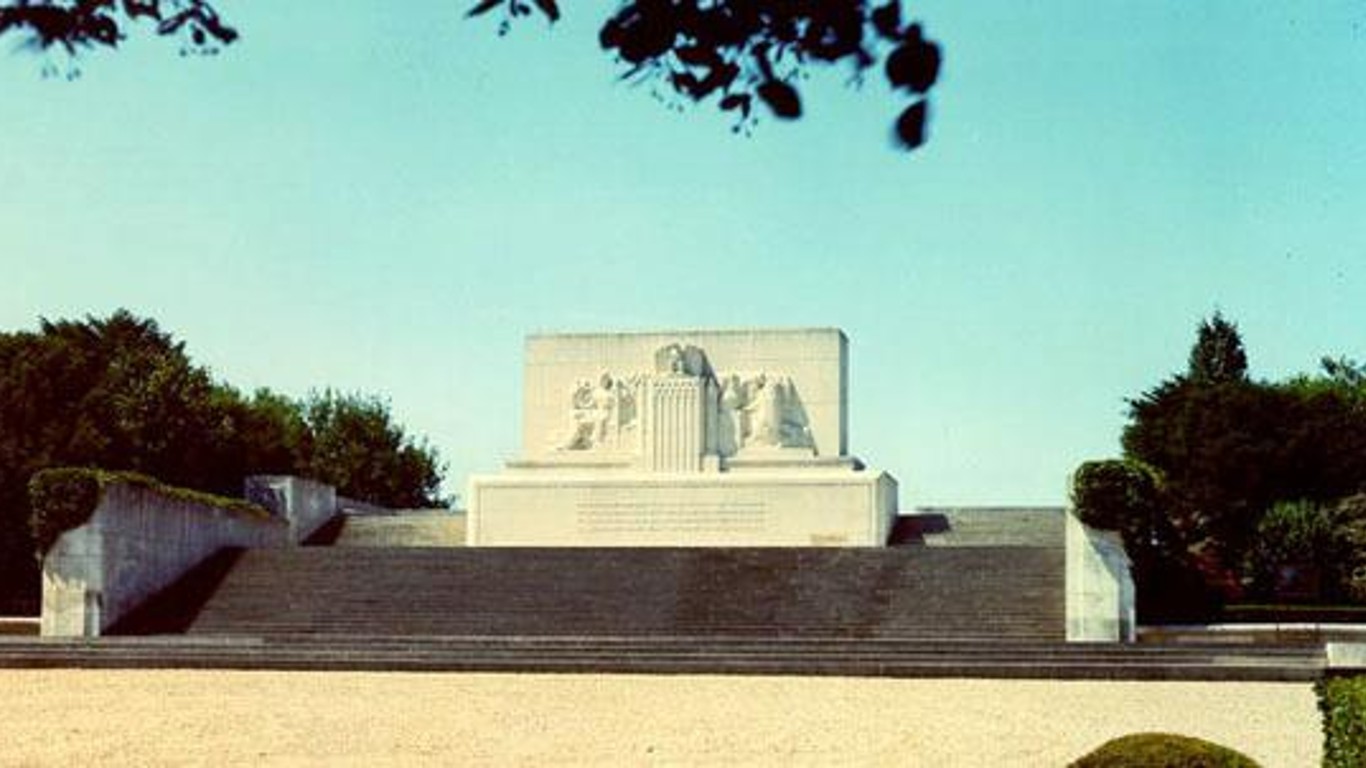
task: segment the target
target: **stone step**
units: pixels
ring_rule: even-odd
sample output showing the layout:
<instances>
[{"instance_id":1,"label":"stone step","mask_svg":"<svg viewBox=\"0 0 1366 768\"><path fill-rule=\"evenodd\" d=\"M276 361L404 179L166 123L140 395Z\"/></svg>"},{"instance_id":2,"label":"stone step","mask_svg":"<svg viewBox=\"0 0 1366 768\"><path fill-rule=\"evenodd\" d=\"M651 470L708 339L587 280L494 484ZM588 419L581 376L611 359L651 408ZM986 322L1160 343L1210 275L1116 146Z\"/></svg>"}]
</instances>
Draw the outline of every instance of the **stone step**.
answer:
<instances>
[{"instance_id":1,"label":"stone step","mask_svg":"<svg viewBox=\"0 0 1366 768\"><path fill-rule=\"evenodd\" d=\"M332 547L439 547L444 548L464 546L465 530L465 516L444 511L410 511L396 514L344 514L339 516L336 527L326 543Z\"/></svg>"},{"instance_id":2,"label":"stone step","mask_svg":"<svg viewBox=\"0 0 1366 768\"><path fill-rule=\"evenodd\" d=\"M1322 674L1324 662L1321 648L1272 649L1180 648L1004 643L922 643L867 640L822 641L694 638L643 639L639 638L467 638L357 637L344 639L296 636L288 638L120 638L59 642L0 638L0 667L204 668L603 672L875 675L879 676L1092 679L1279 680L1309 681Z\"/></svg>"},{"instance_id":3,"label":"stone step","mask_svg":"<svg viewBox=\"0 0 1366 768\"><path fill-rule=\"evenodd\" d=\"M184 627L193 634L325 632L333 634L561 634L568 631L590 634L784 634L950 636L1059 640L1063 633L1062 553L1052 548L961 548L939 550L911 547L882 549L545 549L317 548L245 551L212 587L212 596Z\"/></svg>"},{"instance_id":4,"label":"stone step","mask_svg":"<svg viewBox=\"0 0 1366 768\"><path fill-rule=\"evenodd\" d=\"M934 547L973 547L988 546L1001 548L1022 547L1064 547L1064 508L982 508L926 507L901 517L894 532L894 539Z\"/></svg>"}]
</instances>

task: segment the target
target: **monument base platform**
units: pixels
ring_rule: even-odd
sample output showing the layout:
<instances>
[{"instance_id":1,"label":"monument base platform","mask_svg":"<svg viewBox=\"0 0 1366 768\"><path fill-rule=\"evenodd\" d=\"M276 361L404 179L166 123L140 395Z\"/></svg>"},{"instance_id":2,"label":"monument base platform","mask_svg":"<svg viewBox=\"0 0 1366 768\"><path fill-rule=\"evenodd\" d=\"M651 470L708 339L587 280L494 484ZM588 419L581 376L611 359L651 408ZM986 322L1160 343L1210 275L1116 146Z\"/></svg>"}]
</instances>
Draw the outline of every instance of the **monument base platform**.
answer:
<instances>
[{"instance_id":1,"label":"monument base platform","mask_svg":"<svg viewBox=\"0 0 1366 768\"><path fill-rule=\"evenodd\" d=\"M897 483L890 475L880 472L831 469L788 473L751 471L669 475L656 473L583 473L519 471L470 478L466 541L470 546L587 546L812 547L880 547L886 544L897 510Z\"/></svg>"}]
</instances>

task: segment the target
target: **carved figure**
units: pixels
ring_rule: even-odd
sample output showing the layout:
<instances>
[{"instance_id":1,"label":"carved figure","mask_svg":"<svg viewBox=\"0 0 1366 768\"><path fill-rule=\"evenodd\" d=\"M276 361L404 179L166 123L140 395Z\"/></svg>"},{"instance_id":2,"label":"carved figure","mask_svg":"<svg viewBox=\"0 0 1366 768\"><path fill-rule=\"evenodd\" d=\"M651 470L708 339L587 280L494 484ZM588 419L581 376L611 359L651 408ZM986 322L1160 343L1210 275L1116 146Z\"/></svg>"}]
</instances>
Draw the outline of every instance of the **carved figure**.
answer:
<instances>
[{"instance_id":1,"label":"carved figure","mask_svg":"<svg viewBox=\"0 0 1366 768\"><path fill-rule=\"evenodd\" d=\"M708 377L713 375L704 351L698 347L692 345L684 346L678 343L673 343L660 348L655 354L655 371L660 374Z\"/></svg>"},{"instance_id":2,"label":"carved figure","mask_svg":"<svg viewBox=\"0 0 1366 768\"><path fill-rule=\"evenodd\" d=\"M779 416L778 433L779 444L785 447L814 447L814 441L811 432L809 422L794 385L790 378L784 377L776 386L775 395L777 399Z\"/></svg>"},{"instance_id":3,"label":"carved figure","mask_svg":"<svg viewBox=\"0 0 1366 768\"><path fill-rule=\"evenodd\" d=\"M624 383L616 380L609 373L603 372L596 386L588 381L580 381L571 398L573 410L573 428L570 437L560 446L560 450L585 450L606 446L615 446L619 441L623 427L634 421L635 414L634 399Z\"/></svg>"},{"instance_id":4,"label":"carved figure","mask_svg":"<svg viewBox=\"0 0 1366 768\"><path fill-rule=\"evenodd\" d=\"M717 450L721 456L733 456L744 443L747 430L747 415L745 408L747 401L744 385L738 375L731 374L722 381L718 402L719 413L718 418Z\"/></svg>"},{"instance_id":5,"label":"carved figure","mask_svg":"<svg viewBox=\"0 0 1366 768\"><path fill-rule=\"evenodd\" d=\"M683 351L681 345L675 343L666 346L657 351L655 356L656 366L656 372L672 375L680 375L685 373Z\"/></svg>"},{"instance_id":6,"label":"carved figure","mask_svg":"<svg viewBox=\"0 0 1366 768\"><path fill-rule=\"evenodd\" d=\"M772 447L780 445L779 433L780 415L776 382L770 382L766 374L760 374L753 383L753 391L749 408L750 416L750 432L745 445L768 446Z\"/></svg>"},{"instance_id":7,"label":"carved figure","mask_svg":"<svg viewBox=\"0 0 1366 768\"><path fill-rule=\"evenodd\" d=\"M737 432L739 436L738 446L742 448L754 447L813 448L814 444L806 414L790 378L761 373L741 385L743 396L741 407L743 417L741 427Z\"/></svg>"}]
</instances>

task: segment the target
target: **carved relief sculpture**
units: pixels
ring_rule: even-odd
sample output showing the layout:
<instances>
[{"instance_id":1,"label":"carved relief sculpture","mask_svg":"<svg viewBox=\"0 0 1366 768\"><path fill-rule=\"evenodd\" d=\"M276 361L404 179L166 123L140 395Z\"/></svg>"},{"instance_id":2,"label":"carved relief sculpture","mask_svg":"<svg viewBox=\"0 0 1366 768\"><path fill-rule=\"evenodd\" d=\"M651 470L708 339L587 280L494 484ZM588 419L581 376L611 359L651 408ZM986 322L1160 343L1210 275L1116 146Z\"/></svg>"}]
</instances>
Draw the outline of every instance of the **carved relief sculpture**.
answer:
<instances>
[{"instance_id":1,"label":"carved relief sculpture","mask_svg":"<svg viewBox=\"0 0 1366 768\"><path fill-rule=\"evenodd\" d=\"M596 448L620 448L626 443L623 436L633 431L636 414L634 388L626 382L614 379L610 373L603 372L596 385L588 381L580 381L571 397L572 409L571 417L573 425L570 436L559 446L560 450L588 450Z\"/></svg>"},{"instance_id":2,"label":"carved relief sculpture","mask_svg":"<svg viewBox=\"0 0 1366 768\"><path fill-rule=\"evenodd\" d=\"M708 431L715 431L706 450L726 458L746 450L799 449L815 450L809 423L795 385L789 376L767 372L748 374L729 373L717 378L702 348L674 343L659 348L654 355L654 374L638 373L625 380L604 371L597 382L581 381L571 395L571 428L569 438L558 446L559 450L586 451L599 449L617 451L639 448L634 440L638 424L638 400L652 378L659 382L684 378L698 379L705 385L706 401L701 403ZM653 434L662 427L643 426L655 438L672 439L670 434Z\"/></svg>"}]
</instances>

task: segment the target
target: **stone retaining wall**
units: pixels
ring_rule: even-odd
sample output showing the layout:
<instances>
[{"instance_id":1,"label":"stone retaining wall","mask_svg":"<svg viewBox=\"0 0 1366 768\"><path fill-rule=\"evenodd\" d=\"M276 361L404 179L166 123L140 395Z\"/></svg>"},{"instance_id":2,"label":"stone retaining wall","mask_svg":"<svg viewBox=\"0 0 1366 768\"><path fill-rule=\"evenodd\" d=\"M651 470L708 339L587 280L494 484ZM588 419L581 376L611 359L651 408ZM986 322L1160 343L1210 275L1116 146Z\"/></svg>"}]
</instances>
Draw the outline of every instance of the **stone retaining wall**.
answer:
<instances>
[{"instance_id":1,"label":"stone retaining wall","mask_svg":"<svg viewBox=\"0 0 1366 768\"><path fill-rule=\"evenodd\" d=\"M245 499L264 507L288 522L291 542L298 543L304 541L338 513L339 500L334 487L319 482L289 475L257 475L248 477L244 484Z\"/></svg>"},{"instance_id":2,"label":"stone retaining wall","mask_svg":"<svg viewBox=\"0 0 1366 768\"><path fill-rule=\"evenodd\" d=\"M1136 613L1135 590L1131 574L1131 565L1118 534L1095 530L1081 523L1073 513L1066 514L1066 637L1069 642L1134 642L1136 638Z\"/></svg>"},{"instance_id":3,"label":"stone retaining wall","mask_svg":"<svg viewBox=\"0 0 1366 768\"><path fill-rule=\"evenodd\" d=\"M280 518L264 518L201 503L169 497L150 489L112 482L104 488L97 509L86 523L62 534L43 558L41 633L46 636L97 636L142 602L179 578L182 574L223 547L281 547L289 545L289 525Z\"/></svg>"}]
</instances>

